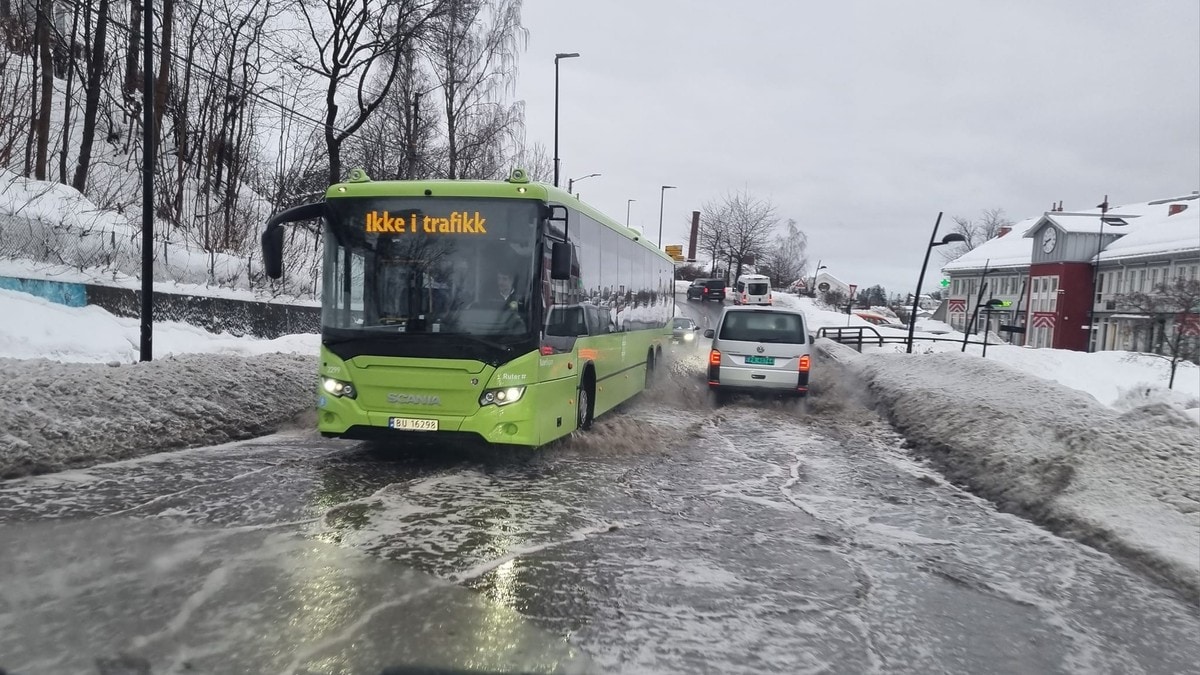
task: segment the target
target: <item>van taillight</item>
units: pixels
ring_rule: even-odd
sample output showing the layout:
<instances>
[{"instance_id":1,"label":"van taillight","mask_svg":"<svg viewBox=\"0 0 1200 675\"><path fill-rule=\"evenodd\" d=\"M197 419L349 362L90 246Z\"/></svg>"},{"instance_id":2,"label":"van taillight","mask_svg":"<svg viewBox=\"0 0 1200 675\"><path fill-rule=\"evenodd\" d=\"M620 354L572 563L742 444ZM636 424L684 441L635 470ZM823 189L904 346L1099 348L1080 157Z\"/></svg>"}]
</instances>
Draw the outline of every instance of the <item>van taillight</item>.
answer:
<instances>
[{"instance_id":1,"label":"van taillight","mask_svg":"<svg viewBox=\"0 0 1200 675\"><path fill-rule=\"evenodd\" d=\"M715 349L711 349L710 352L709 361L709 365L714 366L719 366L721 361L721 353Z\"/></svg>"},{"instance_id":2,"label":"van taillight","mask_svg":"<svg viewBox=\"0 0 1200 675\"><path fill-rule=\"evenodd\" d=\"M810 369L810 355L802 355L799 360L799 371L804 372L808 372Z\"/></svg>"}]
</instances>

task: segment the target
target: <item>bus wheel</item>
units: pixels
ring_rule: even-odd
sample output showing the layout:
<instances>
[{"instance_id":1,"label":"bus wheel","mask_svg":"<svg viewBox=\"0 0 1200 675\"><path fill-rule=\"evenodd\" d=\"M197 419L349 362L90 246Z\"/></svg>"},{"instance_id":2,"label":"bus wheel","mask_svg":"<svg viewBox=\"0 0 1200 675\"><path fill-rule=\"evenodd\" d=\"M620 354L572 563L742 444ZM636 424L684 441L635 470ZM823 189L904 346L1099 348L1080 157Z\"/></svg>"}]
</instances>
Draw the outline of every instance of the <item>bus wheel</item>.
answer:
<instances>
[{"instance_id":1,"label":"bus wheel","mask_svg":"<svg viewBox=\"0 0 1200 675\"><path fill-rule=\"evenodd\" d=\"M653 387L656 377L656 360L654 351L652 348L647 354L646 371L644 389L649 391Z\"/></svg>"},{"instance_id":2,"label":"bus wheel","mask_svg":"<svg viewBox=\"0 0 1200 675\"><path fill-rule=\"evenodd\" d=\"M585 372L580 385L577 396L577 429L585 431L591 429L593 421L594 401L594 385L591 370Z\"/></svg>"}]
</instances>

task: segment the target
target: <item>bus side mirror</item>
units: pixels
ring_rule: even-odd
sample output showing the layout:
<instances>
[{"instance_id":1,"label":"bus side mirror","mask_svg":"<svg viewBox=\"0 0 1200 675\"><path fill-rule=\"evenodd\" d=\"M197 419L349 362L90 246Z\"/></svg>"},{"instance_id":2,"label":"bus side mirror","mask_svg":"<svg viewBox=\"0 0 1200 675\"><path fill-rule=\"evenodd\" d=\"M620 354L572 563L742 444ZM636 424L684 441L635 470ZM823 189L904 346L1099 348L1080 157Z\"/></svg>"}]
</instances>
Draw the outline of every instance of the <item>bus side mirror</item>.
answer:
<instances>
[{"instance_id":1,"label":"bus side mirror","mask_svg":"<svg viewBox=\"0 0 1200 675\"><path fill-rule=\"evenodd\" d=\"M569 244L565 242L553 242L552 248L551 271L551 278L554 280L569 280L571 275L571 248Z\"/></svg>"},{"instance_id":2,"label":"bus side mirror","mask_svg":"<svg viewBox=\"0 0 1200 675\"><path fill-rule=\"evenodd\" d=\"M284 229L279 225L272 225L267 227L262 236L262 248L264 269L266 276L272 279L279 279L282 275L282 254Z\"/></svg>"},{"instance_id":3,"label":"bus side mirror","mask_svg":"<svg viewBox=\"0 0 1200 675\"><path fill-rule=\"evenodd\" d=\"M319 219L325 215L325 202L313 202L292 207L271 216L268 220L261 240L265 275L272 279L279 279L282 275L283 229L284 224L306 220Z\"/></svg>"}]
</instances>

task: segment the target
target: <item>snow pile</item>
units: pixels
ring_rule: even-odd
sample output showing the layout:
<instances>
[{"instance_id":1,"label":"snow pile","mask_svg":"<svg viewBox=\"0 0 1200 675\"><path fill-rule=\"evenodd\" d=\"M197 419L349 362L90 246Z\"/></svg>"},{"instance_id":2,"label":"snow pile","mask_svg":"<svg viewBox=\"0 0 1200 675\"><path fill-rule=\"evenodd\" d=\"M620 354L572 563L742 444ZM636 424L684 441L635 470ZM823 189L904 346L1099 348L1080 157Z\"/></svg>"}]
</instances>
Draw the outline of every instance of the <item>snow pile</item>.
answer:
<instances>
[{"instance_id":1,"label":"snow pile","mask_svg":"<svg viewBox=\"0 0 1200 675\"><path fill-rule=\"evenodd\" d=\"M140 319L117 317L96 306L77 308L67 307L24 293L0 290L0 315L17 319L0 324L0 355L19 359L46 358L67 362L137 362L140 354ZM291 352L316 355L320 339L314 334L285 336L271 341L225 334L215 335L193 325L175 322L155 322L152 333L154 358L183 353L206 352L250 355L278 352Z\"/></svg>"},{"instance_id":2,"label":"snow pile","mask_svg":"<svg viewBox=\"0 0 1200 675\"><path fill-rule=\"evenodd\" d=\"M272 340L216 335L186 324L160 321L153 326L154 362L139 363L140 321L116 317L97 307L68 308L24 293L0 291L0 315L9 318L0 325L0 360L0 376L6 384L0 406L0 478L60 470L173 449L226 442L273 432L290 420L313 409L318 343L317 335L294 335Z\"/></svg>"},{"instance_id":3,"label":"snow pile","mask_svg":"<svg viewBox=\"0 0 1200 675\"><path fill-rule=\"evenodd\" d=\"M269 354L247 357L225 354L187 354L145 363L113 366L91 363L62 363L44 359L30 360L0 359L0 376L6 385L0 412L0 478L55 471L182 448L222 443L272 433L313 408L316 365L315 355Z\"/></svg>"},{"instance_id":4,"label":"snow pile","mask_svg":"<svg viewBox=\"0 0 1200 675\"><path fill-rule=\"evenodd\" d=\"M859 354L843 346L823 340L820 346L864 380L876 400L918 451L934 459L951 479L964 482L1005 509L1030 516L1061 533L1133 559L1177 585L1193 598L1200 597L1200 445L1195 425L1173 407L1157 403L1122 412L1106 407L1089 395L992 360L952 352L925 355Z\"/></svg>"}]
</instances>

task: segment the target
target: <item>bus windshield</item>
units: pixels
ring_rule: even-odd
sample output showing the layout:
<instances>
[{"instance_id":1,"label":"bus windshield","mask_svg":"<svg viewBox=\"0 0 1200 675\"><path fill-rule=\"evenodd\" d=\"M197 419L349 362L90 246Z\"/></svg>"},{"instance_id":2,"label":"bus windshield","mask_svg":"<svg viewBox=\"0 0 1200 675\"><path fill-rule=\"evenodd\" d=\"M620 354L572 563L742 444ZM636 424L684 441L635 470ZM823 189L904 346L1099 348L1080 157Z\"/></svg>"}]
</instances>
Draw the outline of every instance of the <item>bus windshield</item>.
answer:
<instances>
[{"instance_id":1,"label":"bus windshield","mask_svg":"<svg viewBox=\"0 0 1200 675\"><path fill-rule=\"evenodd\" d=\"M324 286L322 328L327 337L351 339L356 335L445 333L489 337L530 335L535 245L539 219L538 201L512 199L380 197L329 199L325 225Z\"/></svg>"}]
</instances>

